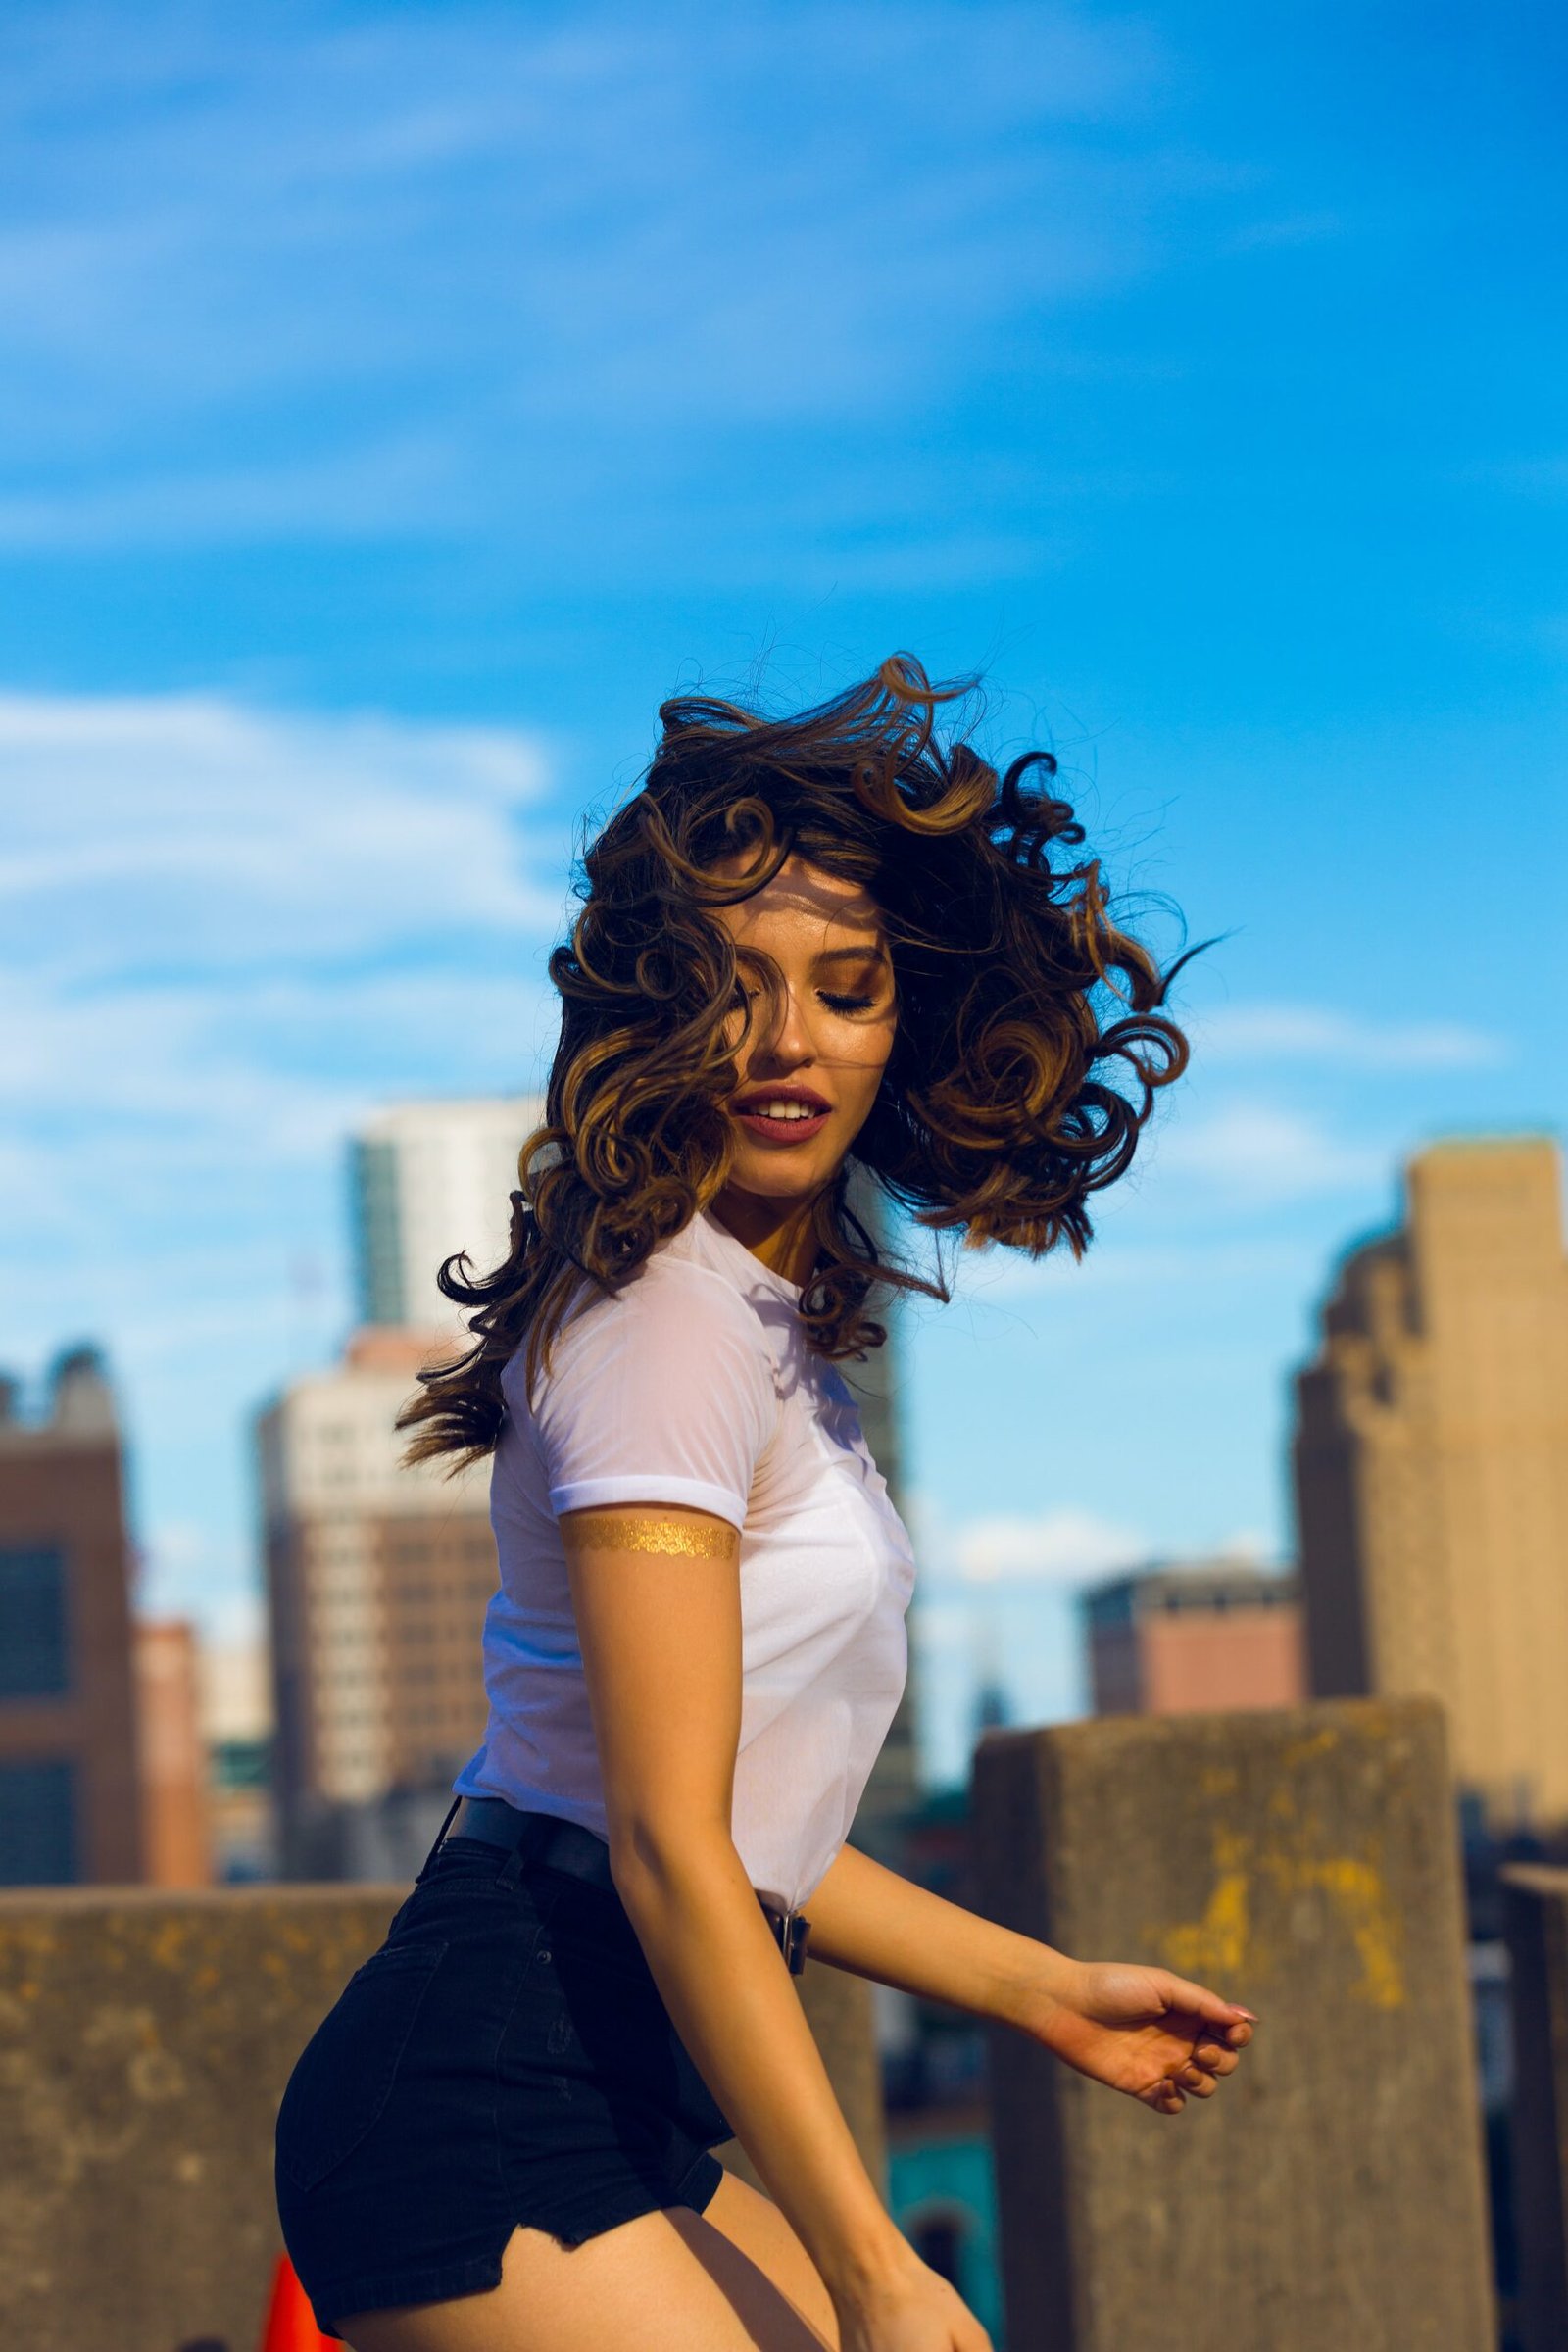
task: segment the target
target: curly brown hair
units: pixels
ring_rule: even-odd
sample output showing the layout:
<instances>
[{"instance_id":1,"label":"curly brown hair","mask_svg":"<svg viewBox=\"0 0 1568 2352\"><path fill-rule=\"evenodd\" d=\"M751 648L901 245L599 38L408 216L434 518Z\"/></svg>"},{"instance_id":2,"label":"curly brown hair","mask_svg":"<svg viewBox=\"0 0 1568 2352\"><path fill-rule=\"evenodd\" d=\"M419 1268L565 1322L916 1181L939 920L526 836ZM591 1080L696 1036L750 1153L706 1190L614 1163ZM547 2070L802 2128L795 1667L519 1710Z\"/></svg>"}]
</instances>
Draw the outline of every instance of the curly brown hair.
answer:
<instances>
[{"instance_id":1,"label":"curly brown hair","mask_svg":"<svg viewBox=\"0 0 1568 2352\"><path fill-rule=\"evenodd\" d=\"M414 1429L406 1459L455 1453L454 1470L493 1449L503 1416L502 1370L522 1344L530 1388L575 1298L614 1293L722 1189L733 1147L724 1102L738 1084L735 1014L749 1005L740 974L764 965L710 911L762 889L791 854L866 887L879 904L894 966L898 1028L872 1112L813 1210L818 1255L800 1307L809 1346L831 1360L863 1354L887 1336L867 1307L875 1292L919 1291L946 1301L947 1282L887 1259L850 1201L854 1165L921 1225L1041 1255L1062 1242L1080 1256L1092 1233L1088 1199L1126 1173L1156 1093L1187 1066L1188 1043L1161 1005L1174 973L1110 919L1099 859L1073 859L1085 830L1051 788L1057 762L1048 750L1027 751L999 775L958 729L938 734L938 712L972 689L933 686L912 657L896 654L874 675L816 708L781 718L697 695L662 706L662 739L644 780L584 852L581 910L548 965L564 1005L542 1125L522 1145L507 1260L482 1278L461 1254L439 1270L442 1293L467 1309L472 1345L456 1360L427 1369L399 1425ZM741 854L742 878L720 880L713 869Z\"/></svg>"}]
</instances>

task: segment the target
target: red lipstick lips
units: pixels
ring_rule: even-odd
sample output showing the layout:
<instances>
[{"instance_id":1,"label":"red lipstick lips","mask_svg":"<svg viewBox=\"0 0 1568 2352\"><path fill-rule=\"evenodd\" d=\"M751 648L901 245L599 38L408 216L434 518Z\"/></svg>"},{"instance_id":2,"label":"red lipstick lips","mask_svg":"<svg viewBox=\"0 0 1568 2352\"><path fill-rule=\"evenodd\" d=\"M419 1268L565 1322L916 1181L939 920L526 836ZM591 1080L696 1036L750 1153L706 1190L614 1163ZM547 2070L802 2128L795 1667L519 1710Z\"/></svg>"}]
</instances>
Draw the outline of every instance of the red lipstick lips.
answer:
<instances>
[{"instance_id":1,"label":"red lipstick lips","mask_svg":"<svg viewBox=\"0 0 1568 2352\"><path fill-rule=\"evenodd\" d=\"M787 1149L809 1140L822 1131L831 1109L812 1090L785 1083L775 1088L753 1087L742 1101L733 1106L733 1116L745 1131L769 1147ZM784 1116L767 1116L767 1106L780 1103L799 1105L800 1109Z\"/></svg>"}]
</instances>

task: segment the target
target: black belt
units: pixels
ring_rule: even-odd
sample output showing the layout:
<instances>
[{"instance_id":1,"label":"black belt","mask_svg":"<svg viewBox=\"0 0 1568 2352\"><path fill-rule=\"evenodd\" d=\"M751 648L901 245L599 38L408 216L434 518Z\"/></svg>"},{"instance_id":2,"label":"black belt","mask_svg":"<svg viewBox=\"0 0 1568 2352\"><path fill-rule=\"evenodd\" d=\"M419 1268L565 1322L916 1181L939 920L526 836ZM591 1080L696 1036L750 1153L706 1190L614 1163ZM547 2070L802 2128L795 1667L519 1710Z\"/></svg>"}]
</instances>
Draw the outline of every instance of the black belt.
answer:
<instances>
[{"instance_id":1,"label":"black belt","mask_svg":"<svg viewBox=\"0 0 1568 2352\"><path fill-rule=\"evenodd\" d=\"M574 1876L605 1890L615 1893L607 1842L584 1826L546 1814L521 1810L499 1798L461 1797L443 1833L490 1844L534 1863ZM758 1899L792 1975L804 1971L810 1923L799 1910L783 1910L759 1894Z\"/></svg>"}]
</instances>

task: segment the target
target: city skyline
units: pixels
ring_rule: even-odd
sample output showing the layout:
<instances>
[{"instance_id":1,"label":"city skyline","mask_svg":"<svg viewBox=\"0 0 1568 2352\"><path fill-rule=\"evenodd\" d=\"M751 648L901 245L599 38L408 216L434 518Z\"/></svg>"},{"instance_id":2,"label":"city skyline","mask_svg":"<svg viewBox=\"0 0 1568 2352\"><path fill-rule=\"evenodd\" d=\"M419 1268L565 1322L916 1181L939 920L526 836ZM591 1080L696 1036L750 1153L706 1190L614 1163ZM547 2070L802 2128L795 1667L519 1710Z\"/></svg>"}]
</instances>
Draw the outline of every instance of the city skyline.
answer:
<instances>
[{"instance_id":1,"label":"city skyline","mask_svg":"<svg viewBox=\"0 0 1568 2352\"><path fill-rule=\"evenodd\" d=\"M1049 736L1117 883L1174 899L1210 949L1181 984L1197 1058L1083 1268L966 1258L955 1306L911 1316L906 1422L930 1642L982 1593L1030 1623L1018 1703L1039 1715L1080 1702L1072 1582L1143 1557L1286 1543L1285 1388L1339 1252L1394 1217L1399 1161L1435 1134L1562 1128L1554 1015L1565 953L1551 888L1562 858L1559 322L1538 289L1560 239L1561 175L1539 63L1544 12L1375 36L1360 11L1033 12L936 4L912 20L792 9L715 29L701 12L497 15L464 4L222 27L166 6L123 27L72 6L12 14L24 211L12 217L0 746L9 780L0 983L15 1119L0 1164L4 1359L38 1368L77 1335L102 1339L126 1403L148 1601L222 1623L258 1592L248 1417L287 1376L329 1361L352 1316L341 1144L368 1108L404 1097L526 1092L541 1080L553 1024L543 959L569 912L567 860L584 822L635 780L661 696L684 681L814 695L906 644L940 671L986 670L994 748ZM1518 985L1496 972L1495 909L1534 960Z\"/></svg>"}]
</instances>

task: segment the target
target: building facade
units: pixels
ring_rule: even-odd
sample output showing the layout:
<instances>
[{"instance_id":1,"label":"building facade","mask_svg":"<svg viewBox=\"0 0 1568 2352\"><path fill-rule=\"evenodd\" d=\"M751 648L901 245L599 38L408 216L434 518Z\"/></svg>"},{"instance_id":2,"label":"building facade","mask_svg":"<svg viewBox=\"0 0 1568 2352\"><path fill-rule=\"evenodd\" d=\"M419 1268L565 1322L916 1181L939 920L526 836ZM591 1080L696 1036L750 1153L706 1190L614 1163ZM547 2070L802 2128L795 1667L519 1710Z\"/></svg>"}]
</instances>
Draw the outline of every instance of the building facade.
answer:
<instances>
[{"instance_id":1,"label":"building facade","mask_svg":"<svg viewBox=\"0 0 1568 2352\"><path fill-rule=\"evenodd\" d=\"M1301 1612L1297 1579L1241 1562L1221 1560L1151 1568L1105 1581L1085 1594L1084 1613L1095 1713L1167 1714L1294 1704L1305 1695L1305 1675Z\"/></svg>"},{"instance_id":2,"label":"building facade","mask_svg":"<svg viewBox=\"0 0 1568 2352\"><path fill-rule=\"evenodd\" d=\"M0 1384L0 1886L135 1882L143 1876L144 1859L129 1548L123 1506L121 1443L113 1395L96 1353L80 1348L61 1357L50 1378L44 1416L35 1420L22 1416L14 1384Z\"/></svg>"},{"instance_id":3,"label":"building facade","mask_svg":"<svg viewBox=\"0 0 1568 2352\"><path fill-rule=\"evenodd\" d=\"M1564 1252L1559 1153L1545 1138L1437 1144L1409 1163L1404 1224L1348 1254L1324 1311L1319 1356L1298 1379L1294 1460L1312 1690L1318 1694L1430 1692L1446 1704L1455 1775L1499 1829L1568 1823L1568 1260Z\"/></svg>"},{"instance_id":4,"label":"building facade","mask_svg":"<svg viewBox=\"0 0 1568 2352\"><path fill-rule=\"evenodd\" d=\"M361 1324L336 1367L294 1381L258 1422L273 1711L270 1767L281 1868L292 1876L396 1876L418 1863L433 1806L483 1736L482 1620L498 1575L488 1516L488 1466L449 1481L441 1469L405 1470L396 1419L423 1364L466 1336L461 1311L436 1287L439 1266L460 1251L487 1272L507 1253L519 1149L544 1116L542 1096L401 1102L372 1116L350 1145L350 1198Z\"/></svg>"},{"instance_id":5,"label":"building facade","mask_svg":"<svg viewBox=\"0 0 1568 2352\"><path fill-rule=\"evenodd\" d=\"M416 1334L383 1329L358 1333L337 1367L294 1381L259 1420L260 1465L274 1699L273 1782L285 1871L304 1870L325 1825L404 1791L443 1788L482 1738L487 1714L481 1665L482 1620L498 1575L488 1513L488 1465L449 1481L440 1468L403 1469L395 1415L413 1391L430 1343Z\"/></svg>"},{"instance_id":6,"label":"building facade","mask_svg":"<svg viewBox=\"0 0 1568 2352\"><path fill-rule=\"evenodd\" d=\"M145 1882L171 1889L204 1886L213 1881L213 1842L207 1750L202 1729L200 1665L196 1630L187 1619L148 1617L135 1624L134 1640Z\"/></svg>"},{"instance_id":7,"label":"building facade","mask_svg":"<svg viewBox=\"0 0 1568 2352\"><path fill-rule=\"evenodd\" d=\"M905 1690L874 1764L856 1818L856 1840L884 1859L894 1860L902 1820L918 1802L920 1791L919 1715L917 1673L911 1605L908 1665ZM900 1363L896 1320L887 1343L866 1364L844 1363L837 1367L857 1399L867 1446L889 1489L895 1507L905 1514L896 1379Z\"/></svg>"},{"instance_id":8,"label":"building facade","mask_svg":"<svg viewBox=\"0 0 1568 2352\"><path fill-rule=\"evenodd\" d=\"M918 1804L920 1792L919 1709L913 1630L911 1624L908 1674L903 1697L873 1768L856 1819L857 1841L892 1864L899 1859L902 1821ZM838 1368L856 1398L867 1446L888 1488L895 1508L906 1515L906 1497L902 1389L906 1358L902 1305L896 1298L878 1311L889 1332L885 1344L862 1362L845 1361ZM887 1218L880 1195L858 1167L851 1177L850 1205L885 1254L890 1247Z\"/></svg>"},{"instance_id":9,"label":"building facade","mask_svg":"<svg viewBox=\"0 0 1568 2352\"><path fill-rule=\"evenodd\" d=\"M350 1169L360 1317L362 1324L447 1332L459 1313L437 1289L436 1272L445 1258L466 1250L477 1270L490 1271L510 1247L511 1194L518 1187L517 1153L530 1132L544 1120L543 1097L526 1097L406 1102L375 1113L352 1143Z\"/></svg>"},{"instance_id":10,"label":"building facade","mask_svg":"<svg viewBox=\"0 0 1568 2352\"><path fill-rule=\"evenodd\" d=\"M270 1646L261 1631L229 1629L204 1642L199 1660L201 1732L207 1759L207 1793L215 1877L224 1885L271 1878L277 1875L277 1840L271 1789L273 1712Z\"/></svg>"}]
</instances>

